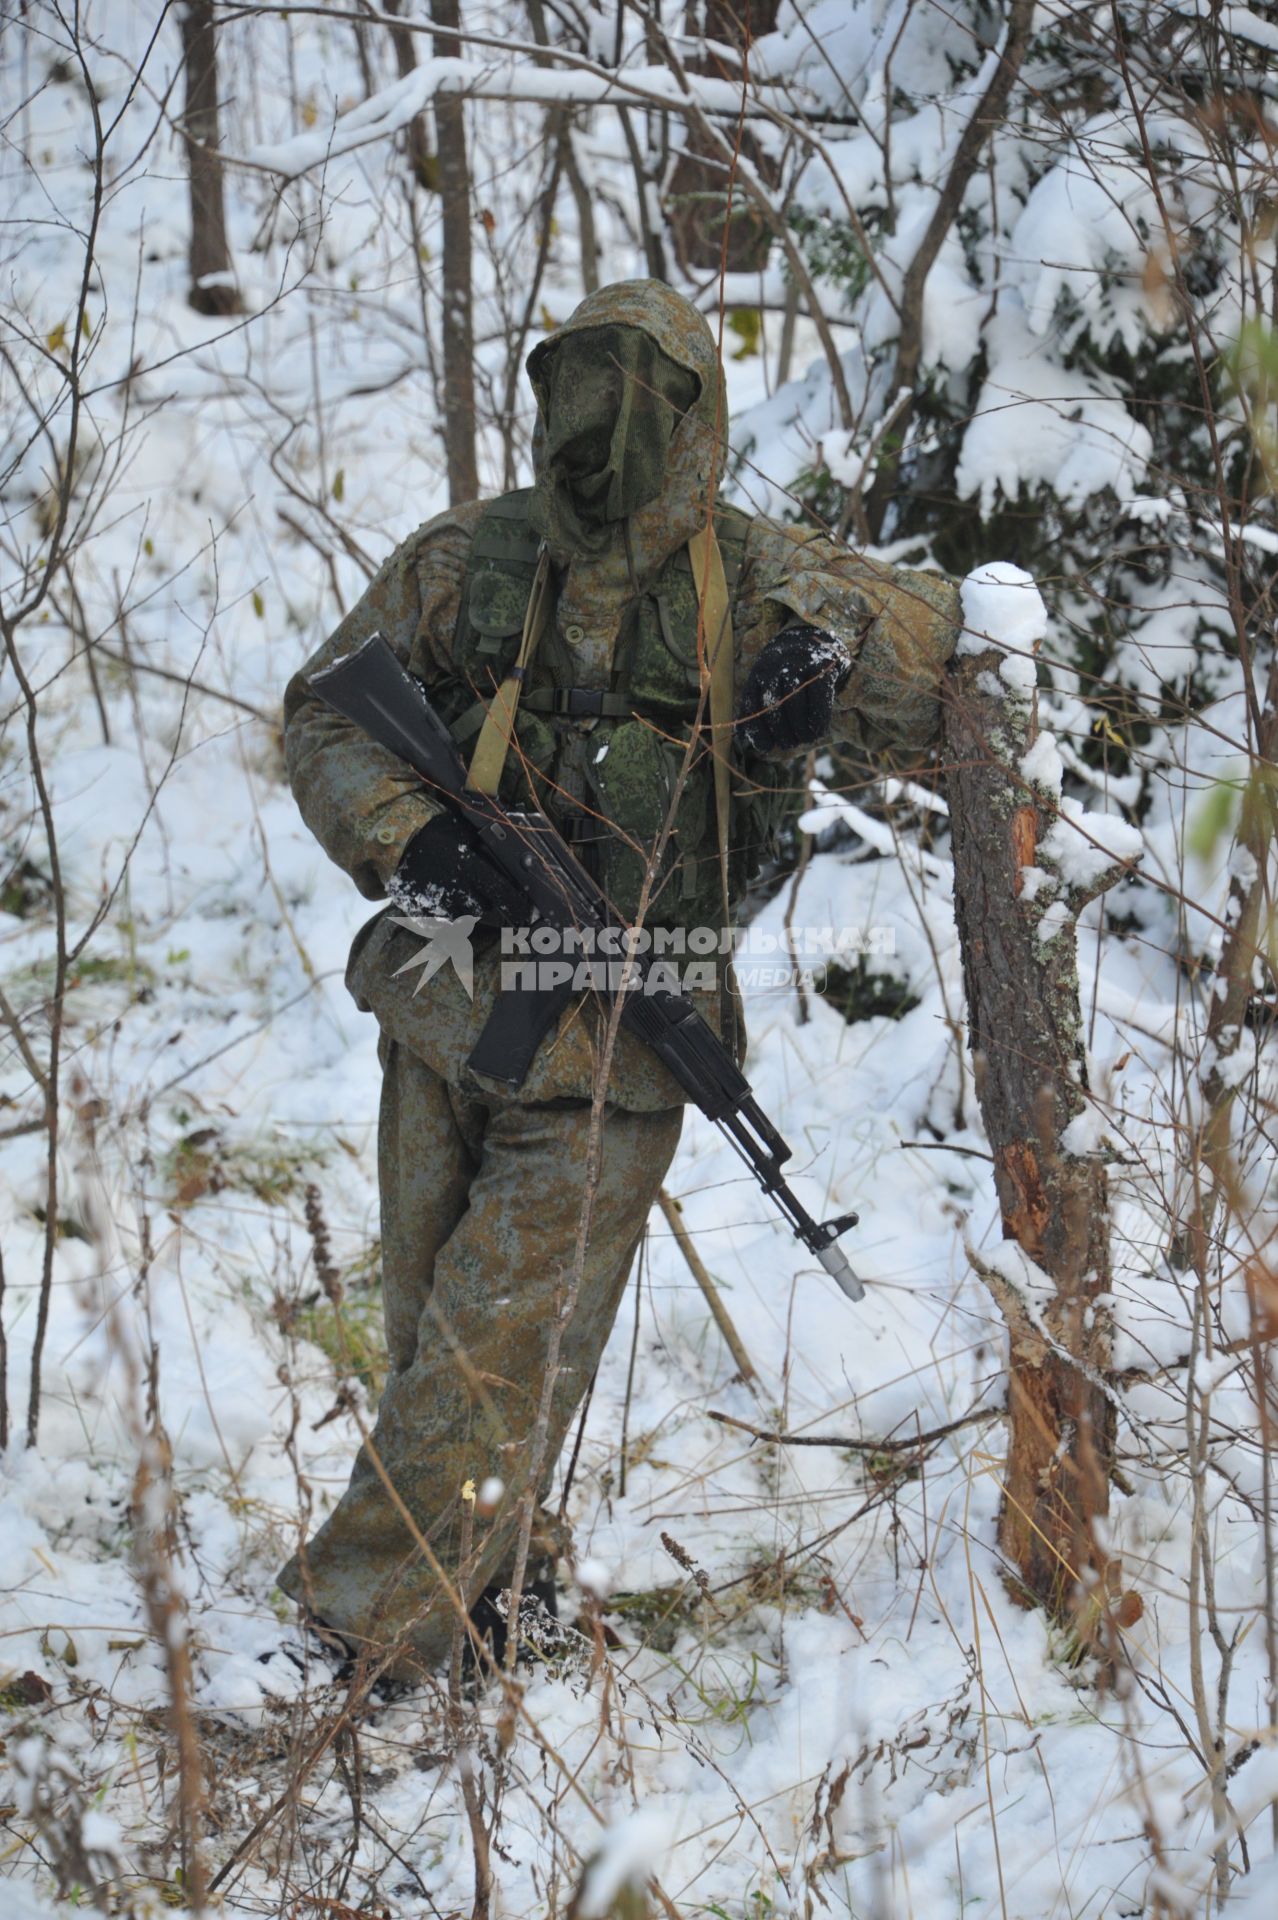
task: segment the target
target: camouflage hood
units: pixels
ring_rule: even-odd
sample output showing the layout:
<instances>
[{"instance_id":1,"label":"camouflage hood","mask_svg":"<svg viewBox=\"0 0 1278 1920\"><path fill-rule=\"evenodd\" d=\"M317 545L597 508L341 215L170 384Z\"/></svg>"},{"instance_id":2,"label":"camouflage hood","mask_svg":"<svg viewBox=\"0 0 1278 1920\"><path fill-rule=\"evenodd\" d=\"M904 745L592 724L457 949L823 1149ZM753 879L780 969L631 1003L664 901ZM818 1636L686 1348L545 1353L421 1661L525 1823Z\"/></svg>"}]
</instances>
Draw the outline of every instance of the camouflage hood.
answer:
<instances>
[{"instance_id":1,"label":"camouflage hood","mask_svg":"<svg viewBox=\"0 0 1278 1920\"><path fill-rule=\"evenodd\" d=\"M722 370L708 322L685 298L654 279L612 284L585 298L567 322L533 350L526 364L540 410L535 450L537 472L530 513L558 563L607 550L623 527L629 567L636 583L646 580L703 525L722 476L727 424L726 399Z\"/></svg>"}]
</instances>

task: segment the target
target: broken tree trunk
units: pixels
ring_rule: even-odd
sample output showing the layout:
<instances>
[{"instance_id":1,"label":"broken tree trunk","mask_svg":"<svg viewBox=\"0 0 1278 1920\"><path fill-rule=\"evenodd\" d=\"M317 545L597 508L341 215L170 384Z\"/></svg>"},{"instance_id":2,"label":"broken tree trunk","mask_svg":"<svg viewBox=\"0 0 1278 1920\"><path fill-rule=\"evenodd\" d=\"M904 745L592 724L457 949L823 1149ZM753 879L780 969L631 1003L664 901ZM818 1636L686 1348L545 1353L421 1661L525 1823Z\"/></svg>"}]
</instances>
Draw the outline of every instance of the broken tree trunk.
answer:
<instances>
[{"instance_id":1,"label":"broken tree trunk","mask_svg":"<svg viewBox=\"0 0 1278 1920\"><path fill-rule=\"evenodd\" d=\"M471 181L467 151L466 104L460 95L438 92L435 101L438 184L441 198L443 303L441 319L444 433L450 506L468 502L478 495L472 284ZM450 57L457 53L457 34L461 27L459 0L431 0L431 19L443 32L433 37L435 57Z\"/></svg>"},{"instance_id":2,"label":"broken tree trunk","mask_svg":"<svg viewBox=\"0 0 1278 1920\"><path fill-rule=\"evenodd\" d=\"M189 0L180 17L185 68L185 102L180 124L188 161L191 212L189 305L201 314L226 317L241 312L241 302L231 262L226 234L222 163L220 153L217 42L212 0Z\"/></svg>"},{"instance_id":3,"label":"broken tree trunk","mask_svg":"<svg viewBox=\"0 0 1278 1920\"><path fill-rule=\"evenodd\" d=\"M675 158L664 193L671 232L682 267L693 274L724 265L728 271L761 271L766 264L773 235L742 187L730 190L729 172L721 148L694 124L685 129L682 149ZM703 35L707 48L687 58L687 71L708 74L743 86L743 59L754 41L776 28L779 0L703 0L703 4L687 6L686 30L691 35ZM777 170L775 156L746 128L740 130L740 153L765 183L774 184Z\"/></svg>"},{"instance_id":4,"label":"broken tree trunk","mask_svg":"<svg viewBox=\"0 0 1278 1920\"><path fill-rule=\"evenodd\" d=\"M1060 763L1050 736L1039 735L1032 660L968 634L951 671L945 714L945 760L953 839L955 902L962 953L975 1085L993 1156L1005 1245L971 1257L1006 1321L1010 1337L1008 1449L999 1539L1026 1592L1060 1619L1092 1617L1111 1585L1095 1522L1107 1513L1115 1412L1104 1381L1110 1358L1108 1190L1104 1161L1089 1145L1087 1075L1077 967L1076 920L1081 908L1130 869L1105 848L1134 835L1120 823L1060 809ZM1114 830L1098 848L1087 827ZM1023 590L1042 609L1032 582L1020 575Z\"/></svg>"}]
</instances>

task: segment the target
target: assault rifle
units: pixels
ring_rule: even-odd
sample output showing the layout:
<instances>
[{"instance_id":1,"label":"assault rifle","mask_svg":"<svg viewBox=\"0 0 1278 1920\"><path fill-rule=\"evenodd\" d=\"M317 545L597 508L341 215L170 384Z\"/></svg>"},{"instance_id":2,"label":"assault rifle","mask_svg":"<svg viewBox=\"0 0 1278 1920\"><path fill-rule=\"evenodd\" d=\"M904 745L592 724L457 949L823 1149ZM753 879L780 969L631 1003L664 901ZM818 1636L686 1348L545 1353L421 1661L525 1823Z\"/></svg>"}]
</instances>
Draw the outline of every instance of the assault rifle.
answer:
<instances>
[{"instance_id":1,"label":"assault rifle","mask_svg":"<svg viewBox=\"0 0 1278 1920\"><path fill-rule=\"evenodd\" d=\"M466 820L487 858L528 900L530 925L582 930L623 926L600 889L544 814L508 807L467 785L467 768L447 727L435 712L419 682L404 670L384 638L375 633L357 651L310 678L309 685L326 703L411 767L438 799ZM646 958L636 953L627 961L637 986L622 991L621 1021L661 1059L690 1100L719 1128L790 1223L793 1232L853 1302L864 1298L864 1287L835 1241L858 1221L854 1211L819 1224L791 1191L781 1171L792 1151L755 1102L749 1083L688 997L659 987L645 990ZM503 992L469 1062L476 1071L518 1087L552 1019L565 1004L571 988Z\"/></svg>"}]
</instances>

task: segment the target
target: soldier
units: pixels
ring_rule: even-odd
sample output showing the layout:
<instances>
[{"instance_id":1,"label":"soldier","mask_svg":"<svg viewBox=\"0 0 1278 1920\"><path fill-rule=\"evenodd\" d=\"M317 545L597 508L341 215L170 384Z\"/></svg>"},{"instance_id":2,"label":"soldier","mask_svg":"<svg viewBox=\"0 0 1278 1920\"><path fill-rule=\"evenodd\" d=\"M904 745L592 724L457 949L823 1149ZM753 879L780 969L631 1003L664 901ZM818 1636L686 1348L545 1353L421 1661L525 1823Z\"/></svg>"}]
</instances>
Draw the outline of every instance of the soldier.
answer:
<instances>
[{"instance_id":1,"label":"soldier","mask_svg":"<svg viewBox=\"0 0 1278 1920\"><path fill-rule=\"evenodd\" d=\"M937 735L939 676L958 635L957 593L945 579L858 559L830 539L717 504L728 426L722 369L705 318L664 284L639 280L602 288L532 352L527 366L538 404L534 487L441 513L393 552L360 602L286 690L286 746L291 787L308 826L366 897L391 901L356 937L346 981L358 1004L378 1018L383 1076L379 1149L384 1304L390 1367L370 1448L361 1449L345 1494L279 1579L304 1612L362 1649L430 1669L448 1646L455 1616L398 1503L477 1609L511 1574L550 1335L583 1214L587 1141L608 1005L578 994L543 1037L518 1088L466 1065L492 1011L501 971L499 928L527 918L457 816L441 807L404 765L323 704L306 682L380 629L469 754L472 784L547 813L623 915L633 919L648 884L648 928L720 928L766 853L794 756L829 739L878 767L917 761ZM679 1138L682 1095L665 1068L624 1028L617 1036L603 1105L602 1156L579 1295L563 1338L544 1461L549 1472L611 1329L637 1244ZM410 965L421 944L400 922L405 914L475 923L473 998L453 967L441 967L418 995ZM705 634L730 630L735 738L708 711ZM717 958L715 983L691 997L740 1058L745 1046L729 963ZM465 1568L459 1569L464 1485L491 1479L504 1490ZM555 1527L539 1507L535 1552L553 1556Z\"/></svg>"}]
</instances>

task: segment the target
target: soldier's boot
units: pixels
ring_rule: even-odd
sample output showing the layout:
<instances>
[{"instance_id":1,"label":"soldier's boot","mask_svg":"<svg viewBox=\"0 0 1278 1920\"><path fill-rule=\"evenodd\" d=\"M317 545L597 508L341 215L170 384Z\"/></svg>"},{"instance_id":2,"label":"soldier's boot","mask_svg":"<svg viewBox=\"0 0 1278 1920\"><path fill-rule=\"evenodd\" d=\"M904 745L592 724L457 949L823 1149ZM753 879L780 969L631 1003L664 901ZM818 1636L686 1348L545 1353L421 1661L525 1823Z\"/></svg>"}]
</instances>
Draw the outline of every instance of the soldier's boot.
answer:
<instances>
[{"instance_id":1,"label":"soldier's boot","mask_svg":"<svg viewBox=\"0 0 1278 1920\"><path fill-rule=\"evenodd\" d=\"M505 1586L493 1585L484 1589L470 1610L470 1619L481 1640L487 1642L494 1665L501 1666L505 1662L509 1631L508 1606L509 1589ZM520 1611L521 1623L531 1614L535 1618L559 1619L557 1592L552 1567L544 1565L531 1573L522 1590ZM462 1649L463 1670L468 1673L483 1664L478 1659L468 1638Z\"/></svg>"}]
</instances>

